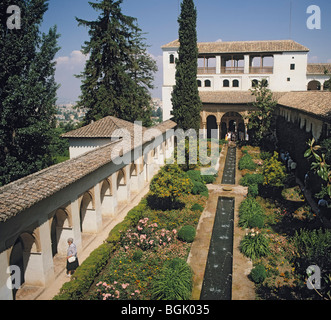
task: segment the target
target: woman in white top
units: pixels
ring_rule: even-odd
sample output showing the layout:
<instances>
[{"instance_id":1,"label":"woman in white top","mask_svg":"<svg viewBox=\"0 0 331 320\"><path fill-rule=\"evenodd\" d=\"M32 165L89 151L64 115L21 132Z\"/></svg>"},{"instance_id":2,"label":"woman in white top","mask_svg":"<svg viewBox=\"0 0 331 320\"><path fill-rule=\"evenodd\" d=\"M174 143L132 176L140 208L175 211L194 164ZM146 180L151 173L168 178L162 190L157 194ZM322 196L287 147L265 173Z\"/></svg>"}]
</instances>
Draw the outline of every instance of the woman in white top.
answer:
<instances>
[{"instance_id":1,"label":"woman in white top","mask_svg":"<svg viewBox=\"0 0 331 320\"><path fill-rule=\"evenodd\" d=\"M76 246L73 242L73 240L74 239L70 238L66 241L68 242L67 259L67 275L70 277L77 268L79 265L77 255L77 250Z\"/></svg>"}]
</instances>

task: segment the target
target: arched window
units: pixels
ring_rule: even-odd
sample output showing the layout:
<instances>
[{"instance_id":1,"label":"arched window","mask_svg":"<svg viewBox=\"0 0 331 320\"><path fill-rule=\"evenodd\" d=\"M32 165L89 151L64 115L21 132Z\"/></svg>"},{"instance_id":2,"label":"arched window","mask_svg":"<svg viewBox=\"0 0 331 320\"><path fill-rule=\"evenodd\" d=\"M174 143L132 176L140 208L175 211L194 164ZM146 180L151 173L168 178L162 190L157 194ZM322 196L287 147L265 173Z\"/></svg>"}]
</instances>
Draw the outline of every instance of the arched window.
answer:
<instances>
[{"instance_id":1,"label":"arched window","mask_svg":"<svg viewBox=\"0 0 331 320\"><path fill-rule=\"evenodd\" d=\"M253 81L252 79L252 87L255 88L258 86L258 80L254 79Z\"/></svg>"},{"instance_id":2,"label":"arched window","mask_svg":"<svg viewBox=\"0 0 331 320\"><path fill-rule=\"evenodd\" d=\"M202 85L201 80L197 80L198 87L201 87Z\"/></svg>"},{"instance_id":3,"label":"arched window","mask_svg":"<svg viewBox=\"0 0 331 320\"><path fill-rule=\"evenodd\" d=\"M238 88L239 86L239 80L233 80L232 85L233 87Z\"/></svg>"},{"instance_id":4,"label":"arched window","mask_svg":"<svg viewBox=\"0 0 331 320\"><path fill-rule=\"evenodd\" d=\"M263 87L268 87L269 84L267 79L262 79L261 83Z\"/></svg>"},{"instance_id":5,"label":"arched window","mask_svg":"<svg viewBox=\"0 0 331 320\"><path fill-rule=\"evenodd\" d=\"M211 87L211 81L209 80L205 80L205 87Z\"/></svg>"},{"instance_id":6,"label":"arched window","mask_svg":"<svg viewBox=\"0 0 331 320\"><path fill-rule=\"evenodd\" d=\"M169 62L170 64L174 64L175 63L175 59L174 54L170 54L169 58Z\"/></svg>"},{"instance_id":7,"label":"arched window","mask_svg":"<svg viewBox=\"0 0 331 320\"><path fill-rule=\"evenodd\" d=\"M230 85L229 80L225 79L224 81L223 79L223 87L229 87Z\"/></svg>"}]
</instances>

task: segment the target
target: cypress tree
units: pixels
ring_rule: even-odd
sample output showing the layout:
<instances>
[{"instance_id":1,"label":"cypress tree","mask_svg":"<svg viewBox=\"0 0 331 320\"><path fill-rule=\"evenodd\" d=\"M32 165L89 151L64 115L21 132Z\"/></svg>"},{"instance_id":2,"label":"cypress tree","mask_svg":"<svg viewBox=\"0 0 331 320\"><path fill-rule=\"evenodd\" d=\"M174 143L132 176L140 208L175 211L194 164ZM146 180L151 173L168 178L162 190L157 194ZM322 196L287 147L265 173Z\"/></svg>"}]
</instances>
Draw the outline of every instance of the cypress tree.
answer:
<instances>
[{"instance_id":1,"label":"cypress tree","mask_svg":"<svg viewBox=\"0 0 331 320\"><path fill-rule=\"evenodd\" d=\"M48 8L47 0L19 0L14 3L21 9L21 29L8 29L7 22L6 7L12 4L10 0L1 1L0 10L0 112L0 185L6 184L17 179L45 168L51 164L50 148L55 127L55 107L57 86L54 79L55 69L54 56L59 49L56 44L59 36L55 27L51 28L47 34L41 34L39 30L44 14Z\"/></svg>"},{"instance_id":2,"label":"cypress tree","mask_svg":"<svg viewBox=\"0 0 331 320\"><path fill-rule=\"evenodd\" d=\"M197 42L196 22L197 18L197 12L193 0L183 0L181 7L181 13L178 20L179 24L179 38L180 46L178 52L179 57L176 62L176 83L172 95L172 99L173 109L172 113L174 121L178 124L178 127L184 129L182 130L194 129L198 132L200 128L200 115L202 104L199 95L197 80L198 53Z\"/></svg>"},{"instance_id":3,"label":"cypress tree","mask_svg":"<svg viewBox=\"0 0 331 320\"><path fill-rule=\"evenodd\" d=\"M156 64L147 53L147 48L142 37L142 33L135 18L122 14L120 6L123 0L104 0L99 3L90 3L92 8L101 12L96 21L88 21L76 18L80 26L86 26L89 30L90 41L86 41L81 51L86 55L90 55L84 70L78 77L82 79L81 94L77 107L87 107L87 113L84 120L85 125L109 115L133 122L140 119L146 127L151 124L151 99L148 89L152 89L153 74L156 70Z\"/></svg>"}]
</instances>

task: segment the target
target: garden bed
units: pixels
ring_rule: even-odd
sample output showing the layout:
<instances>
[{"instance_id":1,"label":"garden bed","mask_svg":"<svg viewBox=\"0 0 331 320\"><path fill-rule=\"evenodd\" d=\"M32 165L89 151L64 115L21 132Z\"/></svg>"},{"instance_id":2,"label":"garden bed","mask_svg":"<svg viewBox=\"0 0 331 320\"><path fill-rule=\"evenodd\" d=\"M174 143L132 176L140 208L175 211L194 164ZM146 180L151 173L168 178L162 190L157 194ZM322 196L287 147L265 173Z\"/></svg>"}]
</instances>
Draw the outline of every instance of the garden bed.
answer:
<instances>
[{"instance_id":1,"label":"garden bed","mask_svg":"<svg viewBox=\"0 0 331 320\"><path fill-rule=\"evenodd\" d=\"M246 229L246 235L241 244L241 249L244 254L252 259L254 267L249 277L256 285L256 299L331 299L330 275L331 254L329 254L331 247L331 232L325 228L304 198L299 187L293 184L293 180L288 176L281 178L282 174L281 163L275 159L269 160L266 154L259 153L256 147L245 146L243 155L250 158L251 162L264 164L254 166L246 160L247 165L241 171L243 178L240 183L252 190L245 202L240 209L239 224ZM308 290L306 283L308 277L306 273L307 267L316 264L321 267L324 285L320 290ZM272 188L265 183L270 181L280 184L276 187ZM278 176L284 183L283 186L274 178ZM264 168L265 163L272 164L268 169ZM270 175L269 181L265 175Z\"/></svg>"}]
</instances>

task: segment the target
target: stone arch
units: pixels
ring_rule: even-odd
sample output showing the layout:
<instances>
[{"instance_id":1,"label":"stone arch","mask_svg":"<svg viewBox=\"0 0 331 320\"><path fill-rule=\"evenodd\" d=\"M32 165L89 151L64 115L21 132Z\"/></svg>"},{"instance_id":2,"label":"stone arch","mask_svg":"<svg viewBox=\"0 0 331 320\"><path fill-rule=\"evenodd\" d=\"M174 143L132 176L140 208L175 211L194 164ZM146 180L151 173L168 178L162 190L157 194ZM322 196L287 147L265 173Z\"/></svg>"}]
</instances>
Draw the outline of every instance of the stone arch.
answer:
<instances>
[{"instance_id":1,"label":"stone arch","mask_svg":"<svg viewBox=\"0 0 331 320\"><path fill-rule=\"evenodd\" d=\"M115 207L113 191L111 179L107 178L109 179L106 179L101 182L100 193L100 197L101 205L102 215L108 216L112 216L115 212Z\"/></svg>"},{"instance_id":2,"label":"stone arch","mask_svg":"<svg viewBox=\"0 0 331 320\"><path fill-rule=\"evenodd\" d=\"M217 130L218 128L217 124L217 120L216 116L213 115L209 115L207 118L207 137L209 140L212 136L212 130Z\"/></svg>"},{"instance_id":3,"label":"stone arch","mask_svg":"<svg viewBox=\"0 0 331 320\"><path fill-rule=\"evenodd\" d=\"M95 209L92 193L91 191L86 191L82 197L80 207L80 222L81 232L90 232L95 229L92 228L94 218L95 219L96 214Z\"/></svg>"},{"instance_id":4,"label":"stone arch","mask_svg":"<svg viewBox=\"0 0 331 320\"><path fill-rule=\"evenodd\" d=\"M16 240L10 252L9 263L10 266L17 266L20 271L20 275L21 285L25 284L29 284L34 285L34 280L36 277L36 269L35 262L33 258L33 254L37 254L41 253L40 242L38 238L35 233L23 232ZM17 290L16 286L13 290L13 298L15 299L18 288Z\"/></svg>"},{"instance_id":5,"label":"stone arch","mask_svg":"<svg viewBox=\"0 0 331 320\"><path fill-rule=\"evenodd\" d=\"M119 188L119 186L125 186L127 183L127 181L125 173L123 169L120 169L117 174L117 188Z\"/></svg>"},{"instance_id":6,"label":"stone arch","mask_svg":"<svg viewBox=\"0 0 331 320\"><path fill-rule=\"evenodd\" d=\"M118 171L117 176L117 198L118 202L126 202L128 199L128 187L126 174L124 169L122 169Z\"/></svg>"},{"instance_id":7,"label":"stone arch","mask_svg":"<svg viewBox=\"0 0 331 320\"><path fill-rule=\"evenodd\" d=\"M221 135L222 137L226 135L229 132L234 132L238 133L238 138L239 136L239 132L243 131L244 135L245 133L243 129L245 129L245 125L243 116L240 113L236 112L228 112L222 116L221 125L222 130ZM224 132L224 131L226 127L226 132Z\"/></svg>"},{"instance_id":8,"label":"stone arch","mask_svg":"<svg viewBox=\"0 0 331 320\"><path fill-rule=\"evenodd\" d=\"M60 208L55 211L53 218L51 220L51 239L52 253L53 257L58 253L62 255L65 254L66 250L67 238L71 235L71 231L69 235L68 233L69 229L71 230L72 220L71 216L65 208Z\"/></svg>"},{"instance_id":9,"label":"stone arch","mask_svg":"<svg viewBox=\"0 0 331 320\"><path fill-rule=\"evenodd\" d=\"M309 82L308 85L307 90L310 91L317 91L321 90L321 84L320 82L316 80L313 80Z\"/></svg>"}]
</instances>

